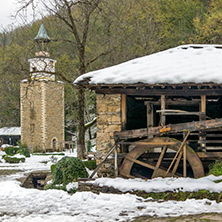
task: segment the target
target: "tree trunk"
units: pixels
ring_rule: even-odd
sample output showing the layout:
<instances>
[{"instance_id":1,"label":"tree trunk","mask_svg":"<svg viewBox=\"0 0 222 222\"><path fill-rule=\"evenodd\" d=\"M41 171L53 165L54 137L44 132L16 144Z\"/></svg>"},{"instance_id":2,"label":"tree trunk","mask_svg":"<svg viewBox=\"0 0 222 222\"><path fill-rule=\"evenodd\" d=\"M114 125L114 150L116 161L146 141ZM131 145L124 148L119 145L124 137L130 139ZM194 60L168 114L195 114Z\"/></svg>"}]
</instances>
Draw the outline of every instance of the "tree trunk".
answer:
<instances>
[{"instance_id":1,"label":"tree trunk","mask_svg":"<svg viewBox=\"0 0 222 222\"><path fill-rule=\"evenodd\" d=\"M84 118L84 90L83 88L79 88L78 93L78 131L77 148L77 155L80 159L84 159L86 150L85 145L85 135Z\"/></svg>"}]
</instances>

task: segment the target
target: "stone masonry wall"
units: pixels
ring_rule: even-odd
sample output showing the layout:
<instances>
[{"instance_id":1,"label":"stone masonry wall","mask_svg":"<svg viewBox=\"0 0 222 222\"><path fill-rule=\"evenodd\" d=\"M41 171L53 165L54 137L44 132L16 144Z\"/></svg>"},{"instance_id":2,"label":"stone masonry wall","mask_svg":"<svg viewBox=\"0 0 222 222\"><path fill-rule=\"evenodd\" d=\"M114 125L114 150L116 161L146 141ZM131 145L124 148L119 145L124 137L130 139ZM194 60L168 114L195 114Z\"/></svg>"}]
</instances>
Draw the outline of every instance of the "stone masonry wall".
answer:
<instances>
[{"instance_id":1,"label":"stone masonry wall","mask_svg":"<svg viewBox=\"0 0 222 222\"><path fill-rule=\"evenodd\" d=\"M58 143L56 144L55 151L60 151L63 149L64 145L65 144L59 143L59 141L64 141L64 84L59 83L55 82L51 82L50 84L47 84L47 88L46 92L45 103L47 104L45 108L46 116L46 141L45 139L46 146L49 151L53 151L52 143L53 137L54 139L55 137L58 142Z\"/></svg>"},{"instance_id":2,"label":"stone masonry wall","mask_svg":"<svg viewBox=\"0 0 222 222\"><path fill-rule=\"evenodd\" d=\"M30 149L35 150L39 152L52 151L52 140L56 138L56 141L64 141L64 84L52 81L34 81L32 82L21 82L20 89L21 120L21 142L27 144ZM62 147L58 146L58 142L54 149L57 150Z\"/></svg>"},{"instance_id":3,"label":"stone masonry wall","mask_svg":"<svg viewBox=\"0 0 222 222\"><path fill-rule=\"evenodd\" d=\"M114 139L112 139L113 136L115 131L121 131L121 95L119 94L109 94L105 95L101 94L97 94L97 99L96 97L97 105L97 130L98 128L97 135L97 142L96 140L97 148L97 155L98 161L99 163L108 152L114 144ZM112 176L113 174L113 160L111 159L105 163L100 169L98 173L99 176Z\"/></svg>"}]
</instances>

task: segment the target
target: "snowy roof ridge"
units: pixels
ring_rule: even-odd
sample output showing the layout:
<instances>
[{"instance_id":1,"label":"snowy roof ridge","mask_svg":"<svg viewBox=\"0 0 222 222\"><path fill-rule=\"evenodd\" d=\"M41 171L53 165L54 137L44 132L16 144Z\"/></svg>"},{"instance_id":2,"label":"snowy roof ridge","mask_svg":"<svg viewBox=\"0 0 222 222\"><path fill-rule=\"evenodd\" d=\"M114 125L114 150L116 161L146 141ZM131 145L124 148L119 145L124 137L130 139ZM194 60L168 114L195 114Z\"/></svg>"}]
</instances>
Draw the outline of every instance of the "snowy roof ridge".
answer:
<instances>
[{"instance_id":1,"label":"snowy roof ridge","mask_svg":"<svg viewBox=\"0 0 222 222\"><path fill-rule=\"evenodd\" d=\"M12 136L10 135L16 136L20 136L21 134L21 127L2 127L4 128L0 128L0 135L5 136Z\"/></svg>"},{"instance_id":2,"label":"snowy roof ridge","mask_svg":"<svg viewBox=\"0 0 222 222\"><path fill-rule=\"evenodd\" d=\"M80 84L84 81L89 81L85 84L95 85L104 84L135 84L139 83L148 84L173 84L196 83L213 83L222 84L222 45L217 44L213 45L207 44L189 44L187 45L182 45L146 56L138 58L113 66L83 74L74 81L74 84Z\"/></svg>"}]
</instances>

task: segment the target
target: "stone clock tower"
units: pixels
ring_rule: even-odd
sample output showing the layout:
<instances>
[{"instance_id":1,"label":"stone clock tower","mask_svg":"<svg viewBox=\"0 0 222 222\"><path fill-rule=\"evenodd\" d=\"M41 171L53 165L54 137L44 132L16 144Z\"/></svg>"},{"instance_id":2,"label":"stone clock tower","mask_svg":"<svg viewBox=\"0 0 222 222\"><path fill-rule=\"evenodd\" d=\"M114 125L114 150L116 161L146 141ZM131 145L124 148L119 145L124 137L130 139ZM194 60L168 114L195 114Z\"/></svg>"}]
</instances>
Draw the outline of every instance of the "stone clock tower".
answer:
<instances>
[{"instance_id":1,"label":"stone clock tower","mask_svg":"<svg viewBox=\"0 0 222 222\"><path fill-rule=\"evenodd\" d=\"M63 148L64 134L64 83L55 80L55 66L56 60L50 58L49 48L50 39L42 22L37 35L34 39L36 47L35 57L28 60L30 64L30 74L29 79L22 80L20 86L21 126L21 142L27 145L29 149L40 152L51 151L58 151Z\"/></svg>"}]
</instances>

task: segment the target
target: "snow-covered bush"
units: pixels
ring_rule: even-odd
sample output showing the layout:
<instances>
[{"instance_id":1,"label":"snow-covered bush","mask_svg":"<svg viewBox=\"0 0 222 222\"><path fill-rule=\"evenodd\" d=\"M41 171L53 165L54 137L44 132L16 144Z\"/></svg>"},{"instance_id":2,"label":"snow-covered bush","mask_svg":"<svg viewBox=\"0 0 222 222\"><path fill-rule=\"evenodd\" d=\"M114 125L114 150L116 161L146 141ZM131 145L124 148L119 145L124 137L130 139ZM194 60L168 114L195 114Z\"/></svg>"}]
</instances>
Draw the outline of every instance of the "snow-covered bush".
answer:
<instances>
[{"instance_id":1,"label":"snow-covered bush","mask_svg":"<svg viewBox=\"0 0 222 222\"><path fill-rule=\"evenodd\" d=\"M6 162L10 163L14 163L25 162L25 158L23 157L19 158L7 155L4 155L3 158Z\"/></svg>"},{"instance_id":2,"label":"snow-covered bush","mask_svg":"<svg viewBox=\"0 0 222 222\"><path fill-rule=\"evenodd\" d=\"M13 156L17 154L24 155L26 157L30 157L30 153L29 152L26 148L18 147L7 147L5 148L4 149L5 153L10 156Z\"/></svg>"},{"instance_id":3,"label":"snow-covered bush","mask_svg":"<svg viewBox=\"0 0 222 222\"><path fill-rule=\"evenodd\" d=\"M68 156L64 157L56 164L52 166L51 165L51 170L53 181L51 184L47 184L45 187L45 189L57 189L57 186L60 185L59 188L60 189L66 190L67 183L68 184L74 182L75 182L79 179L77 178L84 178L88 177L88 174L82 162L79 158L73 157L66 157Z\"/></svg>"}]
</instances>

